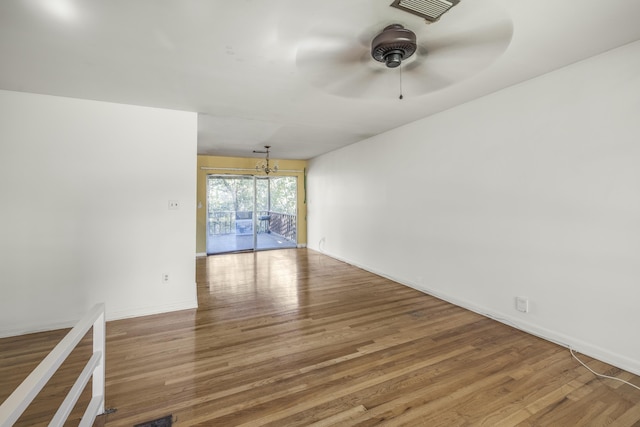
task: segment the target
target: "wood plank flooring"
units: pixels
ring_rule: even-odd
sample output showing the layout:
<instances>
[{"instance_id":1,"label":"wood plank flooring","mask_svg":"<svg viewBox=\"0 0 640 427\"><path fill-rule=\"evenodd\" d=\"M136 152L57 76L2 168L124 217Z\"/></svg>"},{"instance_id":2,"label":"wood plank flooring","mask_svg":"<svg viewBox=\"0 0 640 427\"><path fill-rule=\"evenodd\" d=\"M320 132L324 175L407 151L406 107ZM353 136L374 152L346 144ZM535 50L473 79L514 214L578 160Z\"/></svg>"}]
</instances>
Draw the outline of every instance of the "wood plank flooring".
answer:
<instances>
[{"instance_id":1,"label":"wood plank flooring","mask_svg":"<svg viewBox=\"0 0 640 427\"><path fill-rule=\"evenodd\" d=\"M611 380L597 379L570 356L568 350L310 250L286 250L207 257L196 261L200 309L111 322L107 326L107 354L106 405L118 411L99 418L95 425L111 427L130 426L172 414L178 426L482 426L640 426L640 391ZM8 387L17 385L26 371L60 336L59 331L0 340L0 399L6 398ZM41 418L63 388L54 383L19 425L47 425ZM640 384L640 378L590 358L582 357L593 369Z\"/></svg>"}]
</instances>

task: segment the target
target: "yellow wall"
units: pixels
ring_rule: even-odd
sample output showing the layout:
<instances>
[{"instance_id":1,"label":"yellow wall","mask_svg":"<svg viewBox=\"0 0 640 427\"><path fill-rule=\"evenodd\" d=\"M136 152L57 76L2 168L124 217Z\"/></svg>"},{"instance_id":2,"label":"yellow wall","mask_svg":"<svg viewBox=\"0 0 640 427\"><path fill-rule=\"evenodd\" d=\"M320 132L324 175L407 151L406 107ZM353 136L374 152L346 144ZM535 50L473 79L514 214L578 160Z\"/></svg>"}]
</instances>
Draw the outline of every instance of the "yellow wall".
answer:
<instances>
[{"instance_id":1,"label":"yellow wall","mask_svg":"<svg viewBox=\"0 0 640 427\"><path fill-rule=\"evenodd\" d=\"M206 211L207 207L206 186L207 175L214 174L247 175L256 175L255 167L260 158L244 158L211 156L199 155L197 163L197 218L196 253L206 253ZM298 223L298 244L307 244L307 215L305 199L304 176L303 172L307 167L308 162L303 160L287 160L269 159L277 162L279 170L293 170L301 172L285 172L271 173L270 176L294 176L298 178ZM250 169L248 170L225 170L225 168ZM202 168L222 168L212 170Z\"/></svg>"}]
</instances>

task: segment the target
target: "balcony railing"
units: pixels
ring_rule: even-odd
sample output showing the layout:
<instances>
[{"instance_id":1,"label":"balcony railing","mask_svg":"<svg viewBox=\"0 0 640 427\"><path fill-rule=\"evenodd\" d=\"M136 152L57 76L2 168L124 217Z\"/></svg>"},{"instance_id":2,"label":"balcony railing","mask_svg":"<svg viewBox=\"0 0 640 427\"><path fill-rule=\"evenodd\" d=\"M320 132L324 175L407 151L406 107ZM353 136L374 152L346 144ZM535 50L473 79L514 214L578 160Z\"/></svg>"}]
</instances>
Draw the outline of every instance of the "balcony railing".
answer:
<instances>
[{"instance_id":1,"label":"balcony railing","mask_svg":"<svg viewBox=\"0 0 640 427\"><path fill-rule=\"evenodd\" d=\"M236 211L216 211L214 212L210 212L208 218L208 229L209 235L214 235L235 234L235 225Z\"/></svg>"},{"instance_id":2,"label":"balcony railing","mask_svg":"<svg viewBox=\"0 0 640 427\"><path fill-rule=\"evenodd\" d=\"M252 216L253 212L249 211L216 211L209 214L209 218L208 231L210 236L218 235L239 234L245 234L247 223L251 225L251 233L253 225ZM297 241L297 216L273 211L257 211L257 220L256 224L258 233L272 233L294 242Z\"/></svg>"},{"instance_id":3,"label":"balcony railing","mask_svg":"<svg viewBox=\"0 0 640 427\"><path fill-rule=\"evenodd\" d=\"M92 397L79 424L82 427L89 427L93 425L96 416L104 412L105 362L105 309L104 304L98 304L91 309L14 391L0 406L0 427L7 427L12 426L54 374L89 330L93 328L93 354L82 372L79 376L48 426L62 427L89 380L92 379Z\"/></svg>"},{"instance_id":4,"label":"balcony railing","mask_svg":"<svg viewBox=\"0 0 640 427\"><path fill-rule=\"evenodd\" d=\"M269 232L279 235L291 241L296 242L297 240L297 217L294 215L286 214L282 213L270 212L268 224Z\"/></svg>"}]
</instances>

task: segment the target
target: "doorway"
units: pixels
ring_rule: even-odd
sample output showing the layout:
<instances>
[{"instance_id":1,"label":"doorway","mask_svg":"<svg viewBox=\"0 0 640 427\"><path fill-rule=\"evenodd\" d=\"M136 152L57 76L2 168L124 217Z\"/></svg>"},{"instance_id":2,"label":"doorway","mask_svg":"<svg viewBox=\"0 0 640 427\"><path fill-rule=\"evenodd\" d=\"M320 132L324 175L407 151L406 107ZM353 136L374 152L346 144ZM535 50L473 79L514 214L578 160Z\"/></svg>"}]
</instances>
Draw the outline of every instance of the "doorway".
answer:
<instances>
[{"instance_id":1,"label":"doorway","mask_svg":"<svg viewBox=\"0 0 640 427\"><path fill-rule=\"evenodd\" d=\"M207 254L210 254L297 247L297 177L279 176L275 177L261 176L207 175Z\"/></svg>"}]
</instances>

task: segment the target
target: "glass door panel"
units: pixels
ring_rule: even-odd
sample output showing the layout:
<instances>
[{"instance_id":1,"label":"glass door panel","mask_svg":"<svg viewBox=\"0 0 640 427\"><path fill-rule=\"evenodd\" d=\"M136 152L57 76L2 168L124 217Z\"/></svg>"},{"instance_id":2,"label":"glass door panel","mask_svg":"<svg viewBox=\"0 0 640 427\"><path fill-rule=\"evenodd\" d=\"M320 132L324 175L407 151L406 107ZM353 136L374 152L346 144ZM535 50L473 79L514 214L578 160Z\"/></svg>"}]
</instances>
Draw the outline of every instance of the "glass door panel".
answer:
<instances>
[{"instance_id":1,"label":"glass door panel","mask_svg":"<svg viewBox=\"0 0 640 427\"><path fill-rule=\"evenodd\" d=\"M257 191L256 195L257 207L256 213L257 217L257 249L293 248L297 246L297 179L293 177L258 177L257 182Z\"/></svg>"},{"instance_id":2,"label":"glass door panel","mask_svg":"<svg viewBox=\"0 0 640 427\"><path fill-rule=\"evenodd\" d=\"M208 192L207 221L207 254L254 250L254 230L253 223L254 201L254 178L250 176L223 176L209 175L207 185Z\"/></svg>"}]
</instances>

